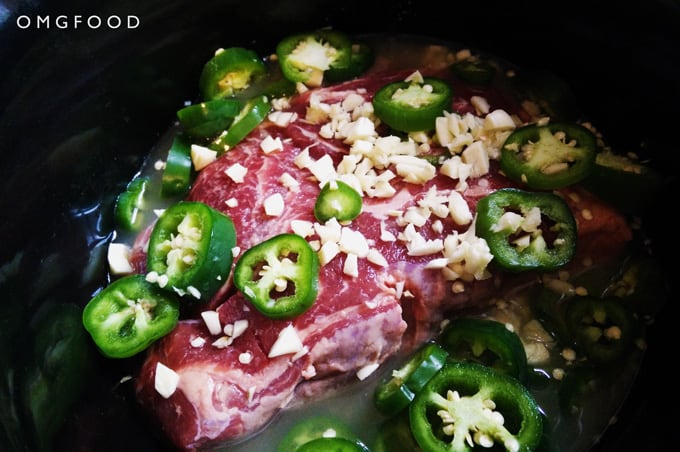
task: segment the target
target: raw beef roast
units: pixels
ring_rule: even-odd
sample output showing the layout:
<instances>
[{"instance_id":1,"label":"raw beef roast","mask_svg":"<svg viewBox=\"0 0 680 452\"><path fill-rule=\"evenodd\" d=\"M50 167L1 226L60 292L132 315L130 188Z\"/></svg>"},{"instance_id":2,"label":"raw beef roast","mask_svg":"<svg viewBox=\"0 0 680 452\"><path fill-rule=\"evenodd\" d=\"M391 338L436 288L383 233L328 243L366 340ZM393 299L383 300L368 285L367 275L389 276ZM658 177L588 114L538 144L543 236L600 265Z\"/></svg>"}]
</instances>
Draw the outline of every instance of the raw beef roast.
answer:
<instances>
[{"instance_id":1,"label":"raw beef roast","mask_svg":"<svg viewBox=\"0 0 680 452\"><path fill-rule=\"evenodd\" d=\"M224 332L212 335L202 318L181 320L177 328L151 348L135 383L139 400L178 448L188 450L245 437L263 427L281 409L331 386L362 378L399 350L411 350L437 333L445 316L455 310L485 303L491 291L526 282L528 277L503 275L491 268L488 249L471 228L477 200L496 189L514 185L497 171L493 153L511 126L496 123L494 117L528 119L528 115L494 90L484 95L491 108L485 113L476 112L464 88L456 89L449 122L457 122L465 153L456 149L454 144L427 147L395 137L383 138L384 130L371 115L370 101L375 90L389 82L403 79L412 72L376 73L344 84L303 92L280 106L241 143L201 171L188 198L201 201L228 214L234 222L241 252L276 234L296 231L321 251L318 298L307 312L291 320L274 320L261 315L228 281L204 309L217 311ZM615 252L631 237L625 219L585 192L571 189L561 192L575 211L581 241L578 262L600 250ZM312 210L325 178L345 180L363 193L363 212L349 224L317 223ZM177 376L174 393L161 395L155 386L157 370L167 368ZM437 166L413 155L413 150L437 156L444 150L450 161ZM272 200L284 201L282 211L268 211ZM487 160L475 157L482 150ZM271 352L282 346L281 354Z\"/></svg>"}]
</instances>

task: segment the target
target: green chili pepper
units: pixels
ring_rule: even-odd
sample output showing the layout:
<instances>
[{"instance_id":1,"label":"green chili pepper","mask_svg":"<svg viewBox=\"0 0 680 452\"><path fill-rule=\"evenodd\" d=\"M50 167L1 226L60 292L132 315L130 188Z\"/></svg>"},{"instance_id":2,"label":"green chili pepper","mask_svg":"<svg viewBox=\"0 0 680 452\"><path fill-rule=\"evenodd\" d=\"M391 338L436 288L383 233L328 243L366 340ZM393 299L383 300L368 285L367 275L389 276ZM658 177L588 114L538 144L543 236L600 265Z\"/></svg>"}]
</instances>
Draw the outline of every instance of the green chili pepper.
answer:
<instances>
[{"instance_id":1,"label":"green chili pepper","mask_svg":"<svg viewBox=\"0 0 680 452\"><path fill-rule=\"evenodd\" d=\"M228 216L205 204L198 202L181 201L166 209L154 225L149 241L147 260L147 272L157 272L159 286L175 289L182 295L188 294L202 300L207 300L225 283L231 269L232 259L232 250L236 244L236 234L232 220Z\"/></svg>"},{"instance_id":2,"label":"green chili pepper","mask_svg":"<svg viewBox=\"0 0 680 452\"><path fill-rule=\"evenodd\" d=\"M346 450L351 451L363 451L368 452L368 450L359 437L342 421L334 416L320 415L303 420L294 425L285 435L278 444L276 452L320 451L331 451L335 450L342 451ZM330 440L327 442L317 440Z\"/></svg>"},{"instance_id":3,"label":"green chili pepper","mask_svg":"<svg viewBox=\"0 0 680 452\"><path fill-rule=\"evenodd\" d=\"M565 322L564 315L565 294L558 293L545 287L537 286L534 290L530 300L530 305L534 315L546 331L559 342L565 343L571 340L571 336Z\"/></svg>"},{"instance_id":4,"label":"green chili pepper","mask_svg":"<svg viewBox=\"0 0 680 452\"><path fill-rule=\"evenodd\" d=\"M154 342L168 333L176 326L179 316L179 302L173 293L161 289L146 280L144 275L134 274L116 280L94 296L88 303L82 313L82 323L101 352L109 358L125 358L130 357L146 349Z\"/></svg>"},{"instance_id":5,"label":"green chili pepper","mask_svg":"<svg viewBox=\"0 0 680 452\"><path fill-rule=\"evenodd\" d=\"M673 268L667 266L661 261L643 251L642 253L631 256L625 263L621 269L620 276L606 292L605 295L620 297L625 304L631 307L639 316L652 318L658 314L659 310L672 295Z\"/></svg>"},{"instance_id":6,"label":"green chili pepper","mask_svg":"<svg viewBox=\"0 0 680 452\"><path fill-rule=\"evenodd\" d=\"M314 215L320 222L324 222L335 217L338 221L350 221L357 217L361 212L362 206L362 197L356 190L347 184L338 180L326 182L321 190L314 207Z\"/></svg>"},{"instance_id":7,"label":"green chili pepper","mask_svg":"<svg viewBox=\"0 0 680 452\"><path fill-rule=\"evenodd\" d=\"M219 51L211 59L207 61L202 70L199 81L200 92L204 100L211 100L220 98L231 97L248 88L256 81L267 74L267 68L263 61L254 51L239 47L231 47Z\"/></svg>"},{"instance_id":8,"label":"green chili pepper","mask_svg":"<svg viewBox=\"0 0 680 452\"><path fill-rule=\"evenodd\" d=\"M430 342L421 347L402 367L395 371L387 378L381 381L374 391L374 402L377 409L384 414L393 415L406 408L427 383L443 366L448 356L448 352L436 343Z\"/></svg>"},{"instance_id":9,"label":"green chili pepper","mask_svg":"<svg viewBox=\"0 0 680 452\"><path fill-rule=\"evenodd\" d=\"M442 334L441 339L442 346L448 351L451 358L461 361L473 361L491 367L499 372L508 374L518 379L522 383L526 382L527 376L527 359L525 350L521 340L517 334L507 329L505 325L497 321L490 319L467 317L461 317L453 320L448 324Z\"/></svg>"},{"instance_id":10,"label":"green chili pepper","mask_svg":"<svg viewBox=\"0 0 680 452\"><path fill-rule=\"evenodd\" d=\"M451 108L452 91L447 83L439 79L425 77L422 83L414 81L404 81L391 83L383 87L376 92L372 102L376 116L383 122L395 130L404 132L425 131L435 129L435 119Z\"/></svg>"},{"instance_id":11,"label":"green chili pepper","mask_svg":"<svg viewBox=\"0 0 680 452\"><path fill-rule=\"evenodd\" d=\"M591 173L596 158L597 144L594 134L581 125L568 123L552 123L545 125L532 124L518 128L508 136L501 149L500 166L504 174L513 180L522 183L531 188L542 190L550 190L567 186L582 181Z\"/></svg>"},{"instance_id":12,"label":"green chili pepper","mask_svg":"<svg viewBox=\"0 0 680 452\"><path fill-rule=\"evenodd\" d=\"M477 206L477 217L475 225L477 234L486 240L495 261L499 266L509 271L542 270L550 271L560 268L572 259L576 250L577 233L575 220L571 211L563 199L553 193L545 192L532 192L511 188L496 190L480 200Z\"/></svg>"},{"instance_id":13,"label":"green chili pepper","mask_svg":"<svg viewBox=\"0 0 680 452\"><path fill-rule=\"evenodd\" d=\"M194 138L205 139L213 138L231 126L237 116L242 108L241 102L235 99L216 99L187 106L177 111L177 116L183 130L190 136Z\"/></svg>"},{"instance_id":14,"label":"green chili pepper","mask_svg":"<svg viewBox=\"0 0 680 452\"><path fill-rule=\"evenodd\" d=\"M566 322L577 345L584 351L588 358L597 363L610 363L624 357L632 345L633 327L635 321L629 308L616 297L597 298L589 296L571 298L566 309Z\"/></svg>"},{"instance_id":15,"label":"green chili pepper","mask_svg":"<svg viewBox=\"0 0 680 452\"><path fill-rule=\"evenodd\" d=\"M168 152L162 176L161 185L161 194L164 196L184 196L188 191L191 184L192 165L191 154L191 143L185 136L180 134L175 137L171 146Z\"/></svg>"},{"instance_id":16,"label":"green chili pepper","mask_svg":"<svg viewBox=\"0 0 680 452\"><path fill-rule=\"evenodd\" d=\"M654 197L658 195L662 189L664 182L662 177L655 169L632 159L627 156L615 154L608 151L597 153L594 167L590 175L581 182L584 187L602 199L618 208L624 213L636 215L642 214L653 205Z\"/></svg>"},{"instance_id":17,"label":"green chili pepper","mask_svg":"<svg viewBox=\"0 0 680 452\"><path fill-rule=\"evenodd\" d=\"M237 144L243 139L265 119L271 109L271 105L267 96L263 95L259 95L247 101L239 113L234 119L233 123L224 133L220 135L210 144L210 148L221 153L228 150Z\"/></svg>"},{"instance_id":18,"label":"green chili pepper","mask_svg":"<svg viewBox=\"0 0 680 452\"><path fill-rule=\"evenodd\" d=\"M351 79L361 75L370 68L374 61L374 53L371 47L362 43L356 43L351 46L350 63L346 68L332 67L327 70L324 77L328 82L335 83Z\"/></svg>"},{"instance_id":19,"label":"green chili pepper","mask_svg":"<svg viewBox=\"0 0 680 452\"><path fill-rule=\"evenodd\" d=\"M296 87L295 83L287 79L280 74L279 77L272 77L267 79L267 83L260 87L260 94L264 95L270 98L287 97L296 93Z\"/></svg>"},{"instance_id":20,"label":"green chili pepper","mask_svg":"<svg viewBox=\"0 0 680 452\"><path fill-rule=\"evenodd\" d=\"M54 437L59 430L91 375L93 358L88 335L82 324L82 310L74 304L58 303L47 303L42 305L31 323L31 335L34 339L30 365L26 374L20 379L24 383L23 396L33 427L33 437L38 450L45 451L52 450Z\"/></svg>"},{"instance_id":21,"label":"green chili pepper","mask_svg":"<svg viewBox=\"0 0 680 452\"><path fill-rule=\"evenodd\" d=\"M114 212L117 224L124 230L133 231L137 231L141 228L145 221L145 205L144 196L150 180L146 177L137 177L128 184L126 190L117 197Z\"/></svg>"},{"instance_id":22,"label":"green chili pepper","mask_svg":"<svg viewBox=\"0 0 680 452\"><path fill-rule=\"evenodd\" d=\"M274 318L291 318L304 312L314 303L317 294L319 265L318 256L305 239L295 234L285 233L273 237L250 248L239 258L234 269L234 284L255 307L266 316Z\"/></svg>"},{"instance_id":23,"label":"green chili pepper","mask_svg":"<svg viewBox=\"0 0 680 452\"><path fill-rule=\"evenodd\" d=\"M289 36L280 41L276 48L276 52L282 72L286 78L294 82L300 82L309 86L321 86L326 72L330 70L341 71L351 67L352 59L352 45L348 36L341 32L328 29L322 29L307 33L301 33Z\"/></svg>"},{"instance_id":24,"label":"green chili pepper","mask_svg":"<svg viewBox=\"0 0 680 452\"><path fill-rule=\"evenodd\" d=\"M455 76L466 82L477 85L489 85L493 80L496 73L496 67L489 62L484 60L468 58L457 62L451 65L451 69Z\"/></svg>"},{"instance_id":25,"label":"green chili pepper","mask_svg":"<svg viewBox=\"0 0 680 452\"><path fill-rule=\"evenodd\" d=\"M378 426L376 438L371 445L371 452L412 452L420 450L420 449L413 436L410 427L408 410L401 410L398 414L387 419Z\"/></svg>"},{"instance_id":26,"label":"green chili pepper","mask_svg":"<svg viewBox=\"0 0 680 452\"><path fill-rule=\"evenodd\" d=\"M369 452L369 449L363 444L345 438L331 437L320 437L306 443L295 450L298 452Z\"/></svg>"},{"instance_id":27,"label":"green chili pepper","mask_svg":"<svg viewBox=\"0 0 680 452\"><path fill-rule=\"evenodd\" d=\"M468 441L487 448L495 444L506 450L528 452L536 449L541 440L543 431L543 419L538 405L528 389L511 376L497 372L488 367L472 362L448 361L446 365L435 375L415 398L408 409L413 436L424 451L472 451Z\"/></svg>"},{"instance_id":28,"label":"green chili pepper","mask_svg":"<svg viewBox=\"0 0 680 452\"><path fill-rule=\"evenodd\" d=\"M553 121L568 122L573 122L582 116L577 100L570 86L565 80L546 70L528 70L526 67L516 72L514 77L506 78L512 85L520 102L527 100L533 103Z\"/></svg>"}]
</instances>

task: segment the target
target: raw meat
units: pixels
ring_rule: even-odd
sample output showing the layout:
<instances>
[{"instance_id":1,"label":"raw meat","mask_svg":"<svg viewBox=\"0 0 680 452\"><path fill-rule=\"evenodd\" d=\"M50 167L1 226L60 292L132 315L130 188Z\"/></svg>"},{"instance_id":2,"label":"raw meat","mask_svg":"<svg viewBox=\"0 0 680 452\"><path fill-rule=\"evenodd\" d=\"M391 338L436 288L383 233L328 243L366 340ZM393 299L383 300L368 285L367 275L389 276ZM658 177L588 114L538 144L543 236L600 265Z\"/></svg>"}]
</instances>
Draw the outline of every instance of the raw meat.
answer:
<instances>
[{"instance_id":1,"label":"raw meat","mask_svg":"<svg viewBox=\"0 0 680 452\"><path fill-rule=\"evenodd\" d=\"M528 276L466 275L457 280L444 277L440 267L430 265L433 255L413 255L399 238L405 228L393 213L422 205L433 193L444 198L455 191L461 194L473 216L477 200L497 188L514 185L498 172L492 160L489 173L466 179L467 187L461 187L458 179L441 174L423 183L410 183L397 176L390 182L396 193L389 197L364 197L363 213L347 227L362 234L370 248L385 260L380 264L361 256L357 261L357 277L343 273L347 253L340 253L320 269L318 298L310 310L293 320L272 320L258 313L227 281L222 289L203 309L216 309L222 326L248 323L244 332L231 340L210 333L201 318L182 320L177 328L151 348L136 383L139 400L178 448L189 450L220 442L241 439L258 431L283 407L355 378L358 372L377 366L398 351L409 351L438 332L446 313L485 303L492 291L526 282ZM284 126L268 119L235 148L201 171L188 198L204 202L228 214L235 223L238 245L242 251L276 234L292 231L292 221L314 223L313 206L319 192L319 180L296 159L305 151L313 162L329 155L336 168L351 146L338 137L324 138L319 134L323 124L305 120L310 101L336 105L352 93L369 102L375 90L386 83L404 78L409 72L402 72L378 74L336 86L304 93L296 97L284 111L297 113L297 120ZM572 189L562 192L576 213L580 233L584 238L579 257L598 249L617 250L631 237L625 219L589 195ZM467 232L470 224L459 224L449 216L429 215L418 229L426 241ZM292 324L304 348L296 353L267 357L280 332ZM162 363L179 375L177 390L166 399L154 389L157 363ZM498 92L487 95L494 108L501 108L525 118L526 114L518 108L514 108ZM266 214L265 201L276 193L282 197L285 208L278 217ZM474 111L464 90L458 90L451 109L462 114ZM240 183L226 173L237 164L248 170ZM264 153L261 142L281 139L282 149ZM281 182L285 173L299 184L294 189ZM144 236L140 236L138 256L143 255ZM307 239L319 240L316 229ZM585 209L592 213L587 220L582 213ZM219 346L225 339L230 345Z\"/></svg>"}]
</instances>

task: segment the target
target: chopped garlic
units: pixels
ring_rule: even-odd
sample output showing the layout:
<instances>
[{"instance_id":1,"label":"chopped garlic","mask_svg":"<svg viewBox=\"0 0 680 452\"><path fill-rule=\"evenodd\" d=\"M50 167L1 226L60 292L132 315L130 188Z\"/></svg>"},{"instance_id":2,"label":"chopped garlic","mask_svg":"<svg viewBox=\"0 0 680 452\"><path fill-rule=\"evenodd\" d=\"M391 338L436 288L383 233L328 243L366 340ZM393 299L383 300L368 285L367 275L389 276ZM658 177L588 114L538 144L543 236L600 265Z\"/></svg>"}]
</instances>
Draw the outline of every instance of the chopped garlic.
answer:
<instances>
[{"instance_id":1,"label":"chopped garlic","mask_svg":"<svg viewBox=\"0 0 680 452\"><path fill-rule=\"evenodd\" d=\"M343 267L343 273L349 276L354 277L358 277L358 262L357 255L352 253L348 253L345 260Z\"/></svg>"},{"instance_id":2,"label":"chopped garlic","mask_svg":"<svg viewBox=\"0 0 680 452\"><path fill-rule=\"evenodd\" d=\"M280 137L273 138L270 134L260 143L260 148L266 155L272 152L277 151L283 150L283 144Z\"/></svg>"},{"instance_id":3,"label":"chopped garlic","mask_svg":"<svg viewBox=\"0 0 680 452\"><path fill-rule=\"evenodd\" d=\"M383 267L387 267L388 263L384 256L375 248L371 248L368 253L366 257L368 261L379 266Z\"/></svg>"},{"instance_id":4,"label":"chopped garlic","mask_svg":"<svg viewBox=\"0 0 680 452\"><path fill-rule=\"evenodd\" d=\"M120 243L111 243L108 248L107 257L111 273L115 275L129 274L133 273L134 269L129 260L131 249L128 245Z\"/></svg>"},{"instance_id":5,"label":"chopped garlic","mask_svg":"<svg viewBox=\"0 0 680 452\"><path fill-rule=\"evenodd\" d=\"M297 117L297 113L292 112L275 111L269 114L268 119L278 126L284 128L290 124L296 121Z\"/></svg>"},{"instance_id":6,"label":"chopped garlic","mask_svg":"<svg viewBox=\"0 0 680 452\"><path fill-rule=\"evenodd\" d=\"M194 144L192 144L190 154L191 152L191 157L194 167L197 171L201 170L211 163L216 160L217 156L217 152L206 147Z\"/></svg>"},{"instance_id":7,"label":"chopped garlic","mask_svg":"<svg viewBox=\"0 0 680 452\"><path fill-rule=\"evenodd\" d=\"M449 212L454 221L459 225L466 225L471 223L473 217L466 200L463 197L458 191L452 191L449 195L448 200Z\"/></svg>"},{"instance_id":8,"label":"chopped garlic","mask_svg":"<svg viewBox=\"0 0 680 452\"><path fill-rule=\"evenodd\" d=\"M448 264L448 259L444 257L445 258L437 258L430 261L426 264L425 268L428 269L441 269L445 268Z\"/></svg>"},{"instance_id":9,"label":"chopped garlic","mask_svg":"<svg viewBox=\"0 0 680 452\"><path fill-rule=\"evenodd\" d=\"M282 214L284 210L285 206L284 199L280 193L276 193L265 199L264 203L264 207L265 213L269 216L278 216Z\"/></svg>"},{"instance_id":10,"label":"chopped garlic","mask_svg":"<svg viewBox=\"0 0 680 452\"><path fill-rule=\"evenodd\" d=\"M186 289L187 293L188 293L192 296L197 299L199 299L201 298L201 294L199 290L196 287L192 286L188 286Z\"/></svg>"},{"instance_id":11,"label":"chopped garlic","mask_svg":"<svg viewBox=\"0 0 680 452\"><path fill-rule=\"evenodd\" d=\"M233 325L232 332L231 330L231 335L234 339L240 336L246 331L249 324L248 320L244 319L240 319L242 320L236 320Z\"/></svg>"},{"instance_id":12,"label":"chopped garlic","mask_svg":"<svg viewBox=\"0 0 680 452\"><path fill-rule=\"evenodd\" d=\"M233 341L233 338L229 336L221 336L211 344L212 346L216 348L223 349L231 345Z\"/></svg>"},{"instance_id":13,"label":"chopped garlic","mask_svg":"<svg viewBox=\"0 0 680 452\"><path fill-rule=\"evenodd\" d=\"M227 176L231 178L234 182L239 183L244 182L248 169L240 164L239 163L235 163L228 168L224 171Z\"/></svg>"},{"instance_id":14,"label":"chopped garlic","mask_svg":"<svg viewBox=\"0 0 680 452\"><path fill-rule=\"evenodd\" d=\"M406 77L404 81L409 82L420 84L424 83L424 79L420 71L416 70L407 77Z\"/></svg>"},{"instance_id":15,"label":"chopped garlic","mask_svg":"<svg viewBox=\"0 0 680 452\"><path fill-rule=\"evenodd\" d=\"M582 217L586 220L591 220L593 219L593 215L591 210L589 209L582 209L581 212L580 211Z\"/></svg>"},{"instance_id":16,"label":"chopped garlic","mask_svg":"<svg viewBox=\"0 0 680 452\"><path fill-rule=\"evenodd\" d=\"M268 357L271 358L289 354L295 354L304 350L303 345L293 325L291 323L280 331L277 339L271 348Z\"/></svg>"},{"instance_id":17,"label":"chopped garlic","mask_svg":"<svg viewBox=\"0 0 680 452\"><path fill-rule=\"evenodd\" d=\"M222 330L221 323L220 325L219 315L216 311L212 310L213 311L205 311L201 312L201 316L209 331L211 335L216 335L221 334Z\"/></svg>"},{"instance_id":18,"label":"chopped garlic","mask_svg":"<svg viewBox=\"0 0 680 452\"><path fill-rule=\"evenodd\" d=\"M371 363L359 369L356 374L358 379L363 381L365 379L369 376L376 370L379 368L379 363Z\"/></svg>"},{"instance_id":19,"label":"chopped garlic","mask_svg":"<svg viewBox=\"0 0 680 452\"><path fill-rule=\"evenodd\" d=\"M489 160L489 156L484 144L480 141L476 141L471 144L463 151L461 156L464 163L471 165L470 177L479 177L488 174L490 167Z\"/></svg>"},{"instance_id":20,"label":"chopped garlic","mask_svg":"<svg viewBox=\"0 0 680 452\"><path fill-rule=\"evenodd\" d=\"M288 173L283 173L279 179L279 181L282 185L290 190L290 191L295 192L299 191L299 182L292 176Z\"/></svg>"},{"instance_id":21,"label":"chopped garlic","mask_svg":"<svg viewBox=\"0 0 680 452\"><path fill-rule=\"evenodd\" d=\"M391 242L396 241L396 237L389 231L385 229L385 224L382 220L380 226L381 230L380 241Z\"/></svg>"},{"instance_id":22,"label":"chopped garlic","mask_svg":"<svg viewBox=\"0 0 680 452\"><path fill-rule=\"evenodd\" d=\"M316 179L323 185L326 181L337 178L337 175L332 158L327 154L315 161L311 160L305 167L310 170Z\"/></svg>"},{"instance_id":23,"label":"chopped garlic","mask_svg":"<svg viewBox=\"0 0 680 452\"><path fill-rule=\"evenodd\" d=\"M341 236L338 245L343 252L355 254L359 257L363 258L367 256L369 251L369 245L367 240L361 232L353 230L347 227L343 227L341 232Z\"/></svg>"},{"instance_id":24,"label":"chopped garlic","mask_svg":"<svg viewBox=\"0 0 680 452\"><path fill-rule=\"evenodd\" d=\"M516 126L514 121L510 115L506 111L499 109L493 111L486 115L483 125L485 130L501 130L514 129Z\"/></svg>"},{"instance_id":25,"label":"chopped garlic","mask_svg":"<svg viewBox=\"0 0 680 452\"><path fill-rule=\"evenodd\" d=\"M304 238L310 236L314 233L314 223L309 221L301 220L291 220L291 228L294 233Z\"/></svg>"},{"instance_id":26,"label":"chopped garlic","mask_svg":"<svg viewBox=\"0 0 680 452\"><path fill-rule=\"evenodd\" d=\"M156 368L154 386L157 392L166 399L170 397L176 390L180 379L179 375L173 370L159 362L158 361Z\"/></svg>"},{"instance_id":27,"label":"chopped garlic","mask_svg":"<svg viewBox=\"0 0 680 452\"><path fill-rule=\"evenodd\" d=\"M489 113L490 106L487 100L480 96L473 96L470 98L470 102L475 108L477 114L485 114Z\"/></svg>"},{"instance_id":28,"label":"chopped garlic","mask_svg":"<svg viewBox=\"0 0 680 452\"><path fill-rule=\"evenodd\" d=\"M334 217L326 221L323 225L316 223L314 224L314 228L322 243L325 243L330 241L335 242L339 242L341 238L342 227L339 223L335 217Z\"/></svg>"},{"instance_id":29,"label":"chopped garlic","mask_svg":"<svg viewBox=\"0 0 680 452\"><path fill-rule=\"evenodd\" d=\"M198 336L190 340L190 342L191 346L195 348L199 348L203 346L206 342L205 338Z\"/></svg>"},{"instance_id":30,"label":"chopped garlic","mask_svg":"<svg viewBox=\"0 0 680 452\"><path fill-rule=\"evenodd\" d=\"M331 261L341 252L340 248L337 243L332 241L328 241L323 244L318 252L319 265L323 266Z\"/></svg>"},{"instance_id":31,"label":"chopped garlic","mask_svg":"<svg viewBox=\"0 0 680 452\"><path fill-rule=\"evenodd\" d=\"M405 155L399 155L397 156L393 156L389 159L391 163L394 163L398 174L406 181L411 183L422 184L434 178L436 174L436 168L426 160L415 156Z\"/></svg>"},{"instance_id":32,"label":"chopped garlic","mask_svg":"<svg viewBox=\"0 0 680 452\"><path fill-rule=\"evenodd\" d=\"M517 213L508 211L503 213L496 223L491 227L491 231L496 232L507 231L513 233L517 231L521 227L524 217Z\"/></svg>"},{"instance_id":33,"label":"chopped garlic","mask_svg":"<svg viewBox=\"0 0 680 452\"><path fill-rule=\"evenodd\" d=\"M302 169L306 167L314 161L309 154L309 147L304 149L295 157L293 161L298 168Z\"/></svg>"}]
</instances>

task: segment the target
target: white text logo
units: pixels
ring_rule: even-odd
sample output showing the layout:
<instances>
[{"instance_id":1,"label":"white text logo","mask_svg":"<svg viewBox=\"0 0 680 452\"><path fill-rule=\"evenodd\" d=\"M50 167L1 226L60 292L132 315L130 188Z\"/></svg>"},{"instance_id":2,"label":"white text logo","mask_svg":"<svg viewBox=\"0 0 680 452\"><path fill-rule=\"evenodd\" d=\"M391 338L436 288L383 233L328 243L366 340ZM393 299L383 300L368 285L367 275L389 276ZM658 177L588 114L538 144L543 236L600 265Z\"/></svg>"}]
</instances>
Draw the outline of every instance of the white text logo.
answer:
<instances>
[{"instance_id":1,"label":"white text logo","mask_svg":"<svg viewBox=\"0 0 680 452\"><path fill-rule=\"evenodd\" d=\"M127 29L134 29L138 27L140 23L138 16L132 15L123 16L113 15L105 17L97 15L84 16L82 15L60 15L52 17L48 15L44 16L38 15L36 16L22 15L17 17L16 22L17 27L21 29L27 29L31 28L38 29L48 29L52 28L63 29L73 29L82 28L97 29L101 28L116 29L122 28Z\"/></svg>"}]
</instances>

